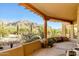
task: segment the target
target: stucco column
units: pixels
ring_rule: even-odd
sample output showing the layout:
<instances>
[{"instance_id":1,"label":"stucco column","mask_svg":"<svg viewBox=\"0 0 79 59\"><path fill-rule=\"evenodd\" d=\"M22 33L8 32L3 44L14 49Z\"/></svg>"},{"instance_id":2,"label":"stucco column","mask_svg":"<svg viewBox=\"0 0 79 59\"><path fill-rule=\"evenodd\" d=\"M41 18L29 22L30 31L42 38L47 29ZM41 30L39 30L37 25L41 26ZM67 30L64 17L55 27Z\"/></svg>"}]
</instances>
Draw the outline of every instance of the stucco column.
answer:
<instances>
[{"instance_id":1,"label":"stucco column","mask_svg":"<svg viewBox=\"0 0 79 59\"><path fill-rule=\"evenodd\" d=\"M74 24L71 24L70 27L70 37L72 41L74 38Z\"/></svg>"},{"instance_id":2,"label":"stucco column","mask_svg":"<svg viewBox=\"0 0 79 59\"><path fill-rule=\"evenodd\" d=\"M66 26L63 22L62 27L62 36L66 36Z\"/></svg>"},{"instance_id":3,"label":"stucco column","mask_svg":"<svg viewBox=\"0 0 79 59\"><path fill-rule=\"evenodd\" d=\"M78 5L77 14L77 41L79 44L79 7Z\"/></svg>"},{"instance_id":4,"label":"stucco column","mask_svg":"<svg viewBox=\"0 0 79 59\"><path fill-rule=\"evenodd\" d=\"M44 20L44 33L45 43L48 43L47 36L47 21L45 17Z\"/></svg>"}]
</instances>

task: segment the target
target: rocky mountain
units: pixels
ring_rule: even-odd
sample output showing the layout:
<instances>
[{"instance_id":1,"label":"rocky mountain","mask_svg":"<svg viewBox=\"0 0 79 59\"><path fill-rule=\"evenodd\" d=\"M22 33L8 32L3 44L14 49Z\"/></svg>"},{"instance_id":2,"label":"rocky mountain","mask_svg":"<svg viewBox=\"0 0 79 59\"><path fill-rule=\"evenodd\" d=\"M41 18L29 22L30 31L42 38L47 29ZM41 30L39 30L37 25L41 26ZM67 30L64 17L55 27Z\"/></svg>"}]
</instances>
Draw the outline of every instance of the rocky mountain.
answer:
<instances>
[{"instance_id":1,"label":"rocky mountain","mask_svg":"<svg viewBox=\"0 0 79 59\"><path fill-rule=\"evenodd\" d=\"M26 20L22 20L18 21L9 23L7 23L7 26L14 26L21 25L26 26L29 25L27 26L31 25L36 26L40 26L36 23L34 23L30 21Z\"/></svg>"}]
</instances>

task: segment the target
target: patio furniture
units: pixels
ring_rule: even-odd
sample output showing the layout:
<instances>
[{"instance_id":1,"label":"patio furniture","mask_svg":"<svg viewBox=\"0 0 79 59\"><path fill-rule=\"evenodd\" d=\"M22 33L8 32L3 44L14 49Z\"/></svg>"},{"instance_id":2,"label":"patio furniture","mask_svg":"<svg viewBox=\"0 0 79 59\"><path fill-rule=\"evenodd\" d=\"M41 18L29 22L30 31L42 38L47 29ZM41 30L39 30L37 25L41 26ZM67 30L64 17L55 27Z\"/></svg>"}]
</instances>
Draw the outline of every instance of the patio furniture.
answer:
<instances>
[{"instance_id":1,"label":"patio furniture","mask_svg":"<svg viewBox=\"0 0 79 59\"><path fill-rule=\"evenodd\" d=\"M69 56L79 56L79 47L74 48L76 47L72 48L74 49L68 50L67 51L66 55Z\"/></svg>"},{"instance_id":2,"label":"patio furniture","mask_svg":"<svg viewBox=\"0 0 79 59\"><path fill-rule=\"evenodd\" d=\"M79 51L79 48L75 48L75 50Z\"/></svg>"},{"instance_id":3,"label":"patio furniture","mask_svg":"<svg viewBox=\"0 0 79 59\"><path fill-rule=\"evenodd\" d=\"M56 42L63 42L62 37L56 37Z\"/></svg>"},{"instance_id":4,"label":"patio furniture","mask_svg":"<svg viewBox=\"0 0 79 59\"><path fill-rule=\"evenodd\" d=\"M48 38L48 41L52 41L54 43L60 42L69 41L70 39L66 37L51 37L53 38Z\"/></svg>"},{"instance_id":5,"label":"patio furniture","mask_svg":"<svg viewBox=\"0 0 79 59\"><path fill-rule=\"evenodd\" d=\"M74 50L68 50L66 54L66 56L79 56L79 50L72 49Z\"/></svg>"},{"instance_id":6,"label":"patio furniture","mask_svg":"<svg viewBox=\"0 0 79 59\"><path fill-rule=\"evenodd\" d=\"M57 41L53 38L48 38L48 47L51 46L49 47L53 47L53 44Z\"/></svg>"},{"instance_id":7,"label":"patio furniture","mask_svg":"<svg viewBox=\"0 0 79 59\"><path fill-rule=\"evenodd\" d=\"M49 45L52 49L54 42L52 39L49 39L48 42L48 47Z\"/></svg>"},{"instance_id":8,"label":"patio furniture","mask_svg":"<svg viewBox=\"0 0 79 59\"><path fill-rule=\"evenodd\" d=\"M76 56L77 55L76 51L70 50L71 51L67 51L67 56Z\"/></svg>"}]
</instances>

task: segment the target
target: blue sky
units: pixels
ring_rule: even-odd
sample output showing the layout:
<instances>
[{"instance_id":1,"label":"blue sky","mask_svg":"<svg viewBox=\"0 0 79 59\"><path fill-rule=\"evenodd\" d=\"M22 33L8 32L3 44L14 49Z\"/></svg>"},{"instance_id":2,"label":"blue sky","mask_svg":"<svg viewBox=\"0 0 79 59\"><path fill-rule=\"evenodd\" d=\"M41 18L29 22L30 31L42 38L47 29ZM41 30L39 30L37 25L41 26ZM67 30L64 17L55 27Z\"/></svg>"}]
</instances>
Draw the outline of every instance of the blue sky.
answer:
<instances>
[{"instance_id":1,"label":"blue sky","mask_svg":"<svg viewBox=\"0 0 79 59\"><path fill-rule=\"evenodd\" d=\"M18 5L17 3L0 3L0 20L9 21L13 21L24 20L28 20L34 22L38 24L43 24L43 20L41 16L39 16L36 14L28 10L23 7ZM55 22L48 22L48 26L52 26L50 27L57 29L61 27L61 23Z\"/></svg>"}]
</instances>

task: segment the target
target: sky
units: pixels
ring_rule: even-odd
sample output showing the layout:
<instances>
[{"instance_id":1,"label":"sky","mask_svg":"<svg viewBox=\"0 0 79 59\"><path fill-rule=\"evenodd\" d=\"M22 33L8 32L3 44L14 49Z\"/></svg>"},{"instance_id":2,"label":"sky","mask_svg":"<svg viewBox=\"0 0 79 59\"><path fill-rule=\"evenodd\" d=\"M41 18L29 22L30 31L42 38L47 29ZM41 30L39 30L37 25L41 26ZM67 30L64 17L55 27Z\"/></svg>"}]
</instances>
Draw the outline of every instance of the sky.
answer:
<instances>
[{"instance_id":1,"label":"sky","mask_svg":"<svg viewBox=\"0 0 79 59\"><path fill-rule=\"evenodd\" d=\"M11 22L13 22L21 20L28 20L34 22L38 24L43 24L43 18L40 16L27 9L26 9L22 6L21 6L16 3L0 3L0 20ZM61 28L61 26L62 24L58 22L48 22L48 26L50 26L55 29Z\"/></svg>"}]
</instances>

